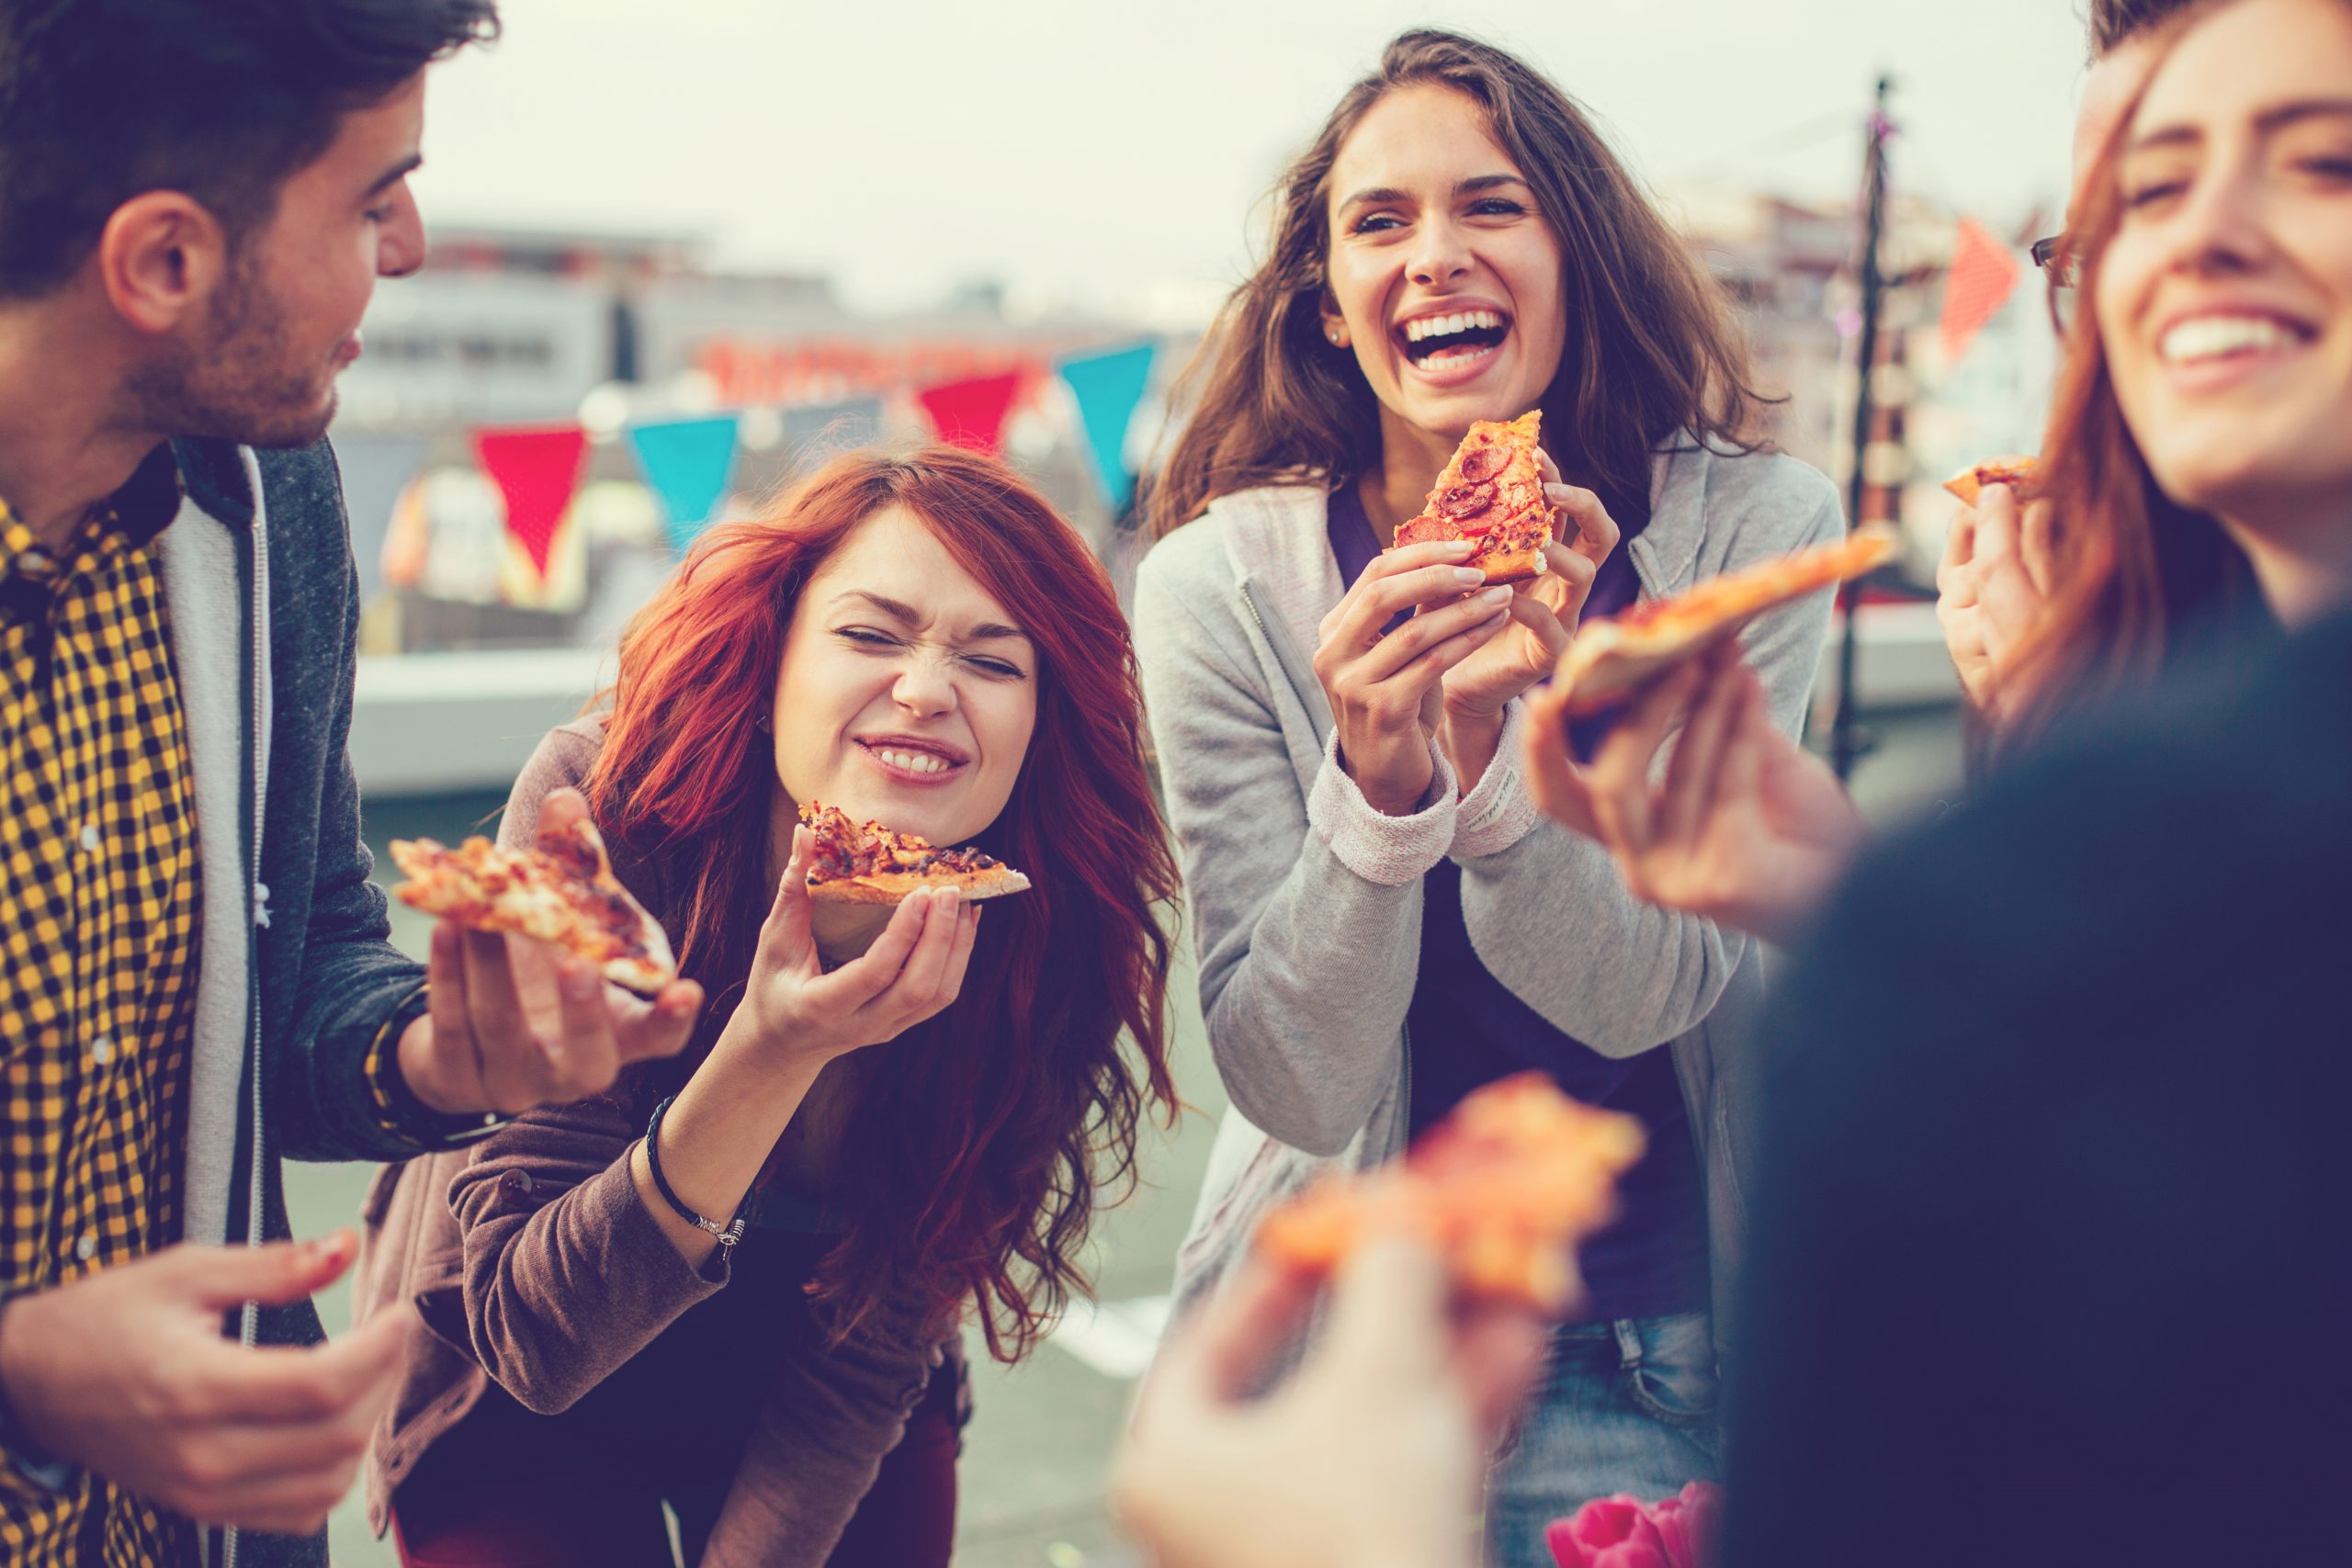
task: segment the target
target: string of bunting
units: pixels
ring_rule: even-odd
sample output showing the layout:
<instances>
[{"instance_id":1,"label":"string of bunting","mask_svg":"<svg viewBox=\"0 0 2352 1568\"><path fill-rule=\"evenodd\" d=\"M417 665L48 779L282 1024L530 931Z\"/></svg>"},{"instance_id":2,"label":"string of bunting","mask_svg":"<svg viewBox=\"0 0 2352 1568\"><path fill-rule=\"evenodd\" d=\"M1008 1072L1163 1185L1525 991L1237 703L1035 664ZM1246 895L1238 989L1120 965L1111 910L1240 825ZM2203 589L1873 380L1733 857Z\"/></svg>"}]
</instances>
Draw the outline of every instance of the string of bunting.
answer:
<instances>
[{"instance_id":1,"label":"string of bunting","mask_svg":"<svg viewBox=\"0 0 2352 1568\"><path fill-rule=\"evenodd\" d=\"M504 500L506 529L544 580L559 532L585 477L589 438L578 423L477 428L471 437L476 461ZM671 544L683 554L718 517L733 485L742 448L742 415L733 412L647 421L627 426L627 440L643 480L658 501ZM1114 513L1125 510L1136 482L1124 453L1157 355L1150 344L1066 357L1055 368L1072 397L1087 456ZM939 439L982 453L1000 454L1006 424L1028 388L1026 376L1017 370L921 387L913 396ZM781 409L783 441L802 460L872 443L884 428L881 399L862 397ZM379 468L407 461L402 484L424 457L423 442L417 438L384 451Z\"/></svg>"}]
</instances>

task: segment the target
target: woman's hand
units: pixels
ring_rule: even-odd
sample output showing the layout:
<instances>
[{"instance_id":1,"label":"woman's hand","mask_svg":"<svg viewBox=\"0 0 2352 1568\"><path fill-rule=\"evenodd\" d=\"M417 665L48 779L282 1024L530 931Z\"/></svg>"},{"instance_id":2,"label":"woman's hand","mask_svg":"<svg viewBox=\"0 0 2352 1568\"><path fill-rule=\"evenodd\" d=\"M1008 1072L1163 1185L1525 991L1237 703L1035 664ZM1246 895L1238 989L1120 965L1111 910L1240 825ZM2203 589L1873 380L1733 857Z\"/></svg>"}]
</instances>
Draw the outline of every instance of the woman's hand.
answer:
<instances>
[{"instance_id":1,"label":"woman's hand","mask_svg":"<svg viewBox=\"0 0 2352 1568\"><path fill-rule=\"evenodd\" d=\"M1785 941L1804 925L1849 864L1867 832L1835 775L1771 725L1759 682L1741 661L1736 642L1728 642L1638 696L1586 766L1572 760L1561 705L1540 699L1530 704L1525 761L1533 798L1549 816L1608 849L1630 890L1651 903L1692 913L1772 941ZM1678 717L1685 722L1661 780L1653 765Z\"/></svg>"},{"instance_id":2,"label":"woman's hand","mask_svg":"<svg viewBox=\"0 0 2352 1568\"><path fill-rule=\"evenodd\" d=\"M1548 501L1555 510L1556 538L1545 546L1546 574L1517 584L1510 604L1510 626L1445 674L1442 705L1448 724L1460 728L1487 722L1498 733L1505 705L1552 672L1571 639L1600 567L1620 542L1620 530L1595 491L1565 484L1548 455L1537 454Z\"/></svg>"},{"instance_id":3,"label":"woman's hand","mask_svg":"<svg viewBox=\"0 0 2352 1568\"><path fill-rule=\"evenodd\" d=\"M1521 1309L1450 1304L1442 1264L1419 1245L1387 1240L1367 1248L1340 1275L1327 1334L1290 1381L1261 1401L1245 1397L1266 1364L1303 1326L1317 1292L1306 1280L1258 1258L1178 1330L1148 1382L1113 1478L1116 1512L1164 1568L1469 1568L1474 1560L1472 1522L1483 1460L1541 1365L1546 1326Z\"/></svg>"},{"instance_id":4,"label":"woman's hand","mask_svg":"<svg viewBox=\"0 0 2352 1568\"><path fill-rule=\"evenodd\" d=\"M1467 541L1440 541L1387 551L1375 558L1322 624L1313 666L1335 713L1341 766L1374 808L1389 816L1410 816L1427 795L1434 770L1429 748L1438 723L1442 677L1510 625L1510 588L1480 589L1484 573L1463 564L1476 547ZM1383 632L1390 620L1407 609L1419 611L1392 633Z\"/></svg>"},{"instance_id":5,"label":"woman's hand","mask_svg":"<svg viewBox=\"0 0 2352 1568\"><path fill-rule=\"evenodd\" d=\"M2020 507L2009 485L1984 486L1974 507L1963 507L1953 521L1937 575L1939 620L1968 699L1989 716L1999 719L1999 682L2018 645L2045 613L2053 583L2052 519L2049 502L2037 501Z\"/></svg>"},{"instance_id":6,"label":"woman's hand","mask_svg":"<svg viewBox=\"0 0 2352 1568\"><path fill-rule=\"evenodd\" d=\"M818 953L808 880L816 843L809 828L796 828L792 853L761 935L738 1017L752 1032L759 1054L774 1061L820 1065L868 1045L887 1042L941 1011L956 999L967 972L981 912L978 905L964 905L956 888L921 889L899 903L884 931L865 953L827 975Z\"/></svg>"}]
</instances>

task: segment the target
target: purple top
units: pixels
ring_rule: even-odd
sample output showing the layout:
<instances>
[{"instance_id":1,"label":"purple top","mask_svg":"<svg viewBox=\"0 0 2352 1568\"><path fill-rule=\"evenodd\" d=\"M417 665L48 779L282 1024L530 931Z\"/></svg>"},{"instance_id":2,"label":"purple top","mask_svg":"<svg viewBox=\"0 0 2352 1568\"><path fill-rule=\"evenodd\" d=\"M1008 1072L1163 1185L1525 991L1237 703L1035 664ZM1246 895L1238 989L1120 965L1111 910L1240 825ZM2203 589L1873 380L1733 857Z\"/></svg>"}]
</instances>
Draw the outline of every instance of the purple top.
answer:
<instances>
[{"instance_id":1,"label":"purple top","mask_svg":"<svg viewBox=\"0 0 2352 1568\"><path fill-rule=\"evenodd\" d=\"M1624 1059L1603 1056L1555 1027L1487 971L1472 945L1463 912L1459 865L1448 858L1425 875L1419 974L1408 1015L1410 1127L1416 1136L1480 1085L1532 1067L1543 1070L1580 1102L1639 1116L1649 1136L1649 1153L1620 1181L1621 1218L1578 1250L1588 1292L1583 1321L1646 1317L1702 1310L1709 1298L1704 1186L1671 1052L1662 1046ZM1382 548L1352 483L1329 497L1327 531L1344 584L1351 586ZM1645 518L1622 519L1625 537L1600 569L1583 615L1587 619L1615 614L1636 601L1640 587L1624 549ZM1606 718L1575 725L1571 735L1579 755L1588 754L1606 729ZM1562 962L1576 962L1572 933L1564 933Z\"/></svg>"}]
</instances>

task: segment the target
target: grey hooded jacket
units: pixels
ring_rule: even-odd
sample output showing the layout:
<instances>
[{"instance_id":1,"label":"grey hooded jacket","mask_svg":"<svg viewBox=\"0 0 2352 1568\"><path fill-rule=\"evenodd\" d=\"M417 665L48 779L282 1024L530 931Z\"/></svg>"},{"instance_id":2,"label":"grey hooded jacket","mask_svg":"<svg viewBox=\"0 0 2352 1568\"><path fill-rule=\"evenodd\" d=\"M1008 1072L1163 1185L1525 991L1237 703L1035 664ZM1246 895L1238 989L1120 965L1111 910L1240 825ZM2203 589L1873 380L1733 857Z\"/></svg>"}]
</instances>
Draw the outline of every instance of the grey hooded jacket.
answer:
<instances>
[{"instance_id":1,"label":"grey hooded jacket","mask_svg":"<svg viewBox=\"0 0 2352 1568\"><path fill-rule=\"evenodd\" d=\"M1373 1167L1399 1152L1408 1127L1406 1017L1418 976L1423 874L1448 855L1462 864L1464 911L1474 946L1493 975L1564 1032L1609 1056L1671 1047L1705 1165L1717 1301L1735 1272L1747 1103L1738 1047L1761 991L1758 965L1744 937L1632 897L1604 850L1538 817L1518 768L1520 705L1512 704L1498 760L1464 798L1442 752L1424 809L1403 818L1380 815L1335 762L1332 712L1309 663L1322 618L1342 597L1319 485L1267 487L1227 495L1155 547L1139 571L1135 618L1149 716L1185 877L1209 1043L1232 1100L1177 1265L1178 1306L1209 1289L1237 1258L1263 1210L1329 1167ZM1838 536L1844 525L1838 497L1824 475L1786 456L1728 454L1688 440L1656 459L1650 522L1626 547L1645 599L1678 593L1697 581ZM1777 723L1792 734L1800 726L1830 614L1826 592L1762 616L1745 639Z\"/></svg>"}]
</instances>

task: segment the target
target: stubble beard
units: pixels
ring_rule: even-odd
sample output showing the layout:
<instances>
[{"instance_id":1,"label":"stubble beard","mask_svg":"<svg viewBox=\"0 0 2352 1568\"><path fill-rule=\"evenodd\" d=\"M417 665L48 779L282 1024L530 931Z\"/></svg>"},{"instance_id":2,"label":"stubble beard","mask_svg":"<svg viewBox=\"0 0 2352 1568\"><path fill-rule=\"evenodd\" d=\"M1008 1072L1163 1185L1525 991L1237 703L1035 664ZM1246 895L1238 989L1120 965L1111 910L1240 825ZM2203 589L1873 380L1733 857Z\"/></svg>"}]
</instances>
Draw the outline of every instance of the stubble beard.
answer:
<instances>
[{"instance_id":1,"label":"stubble beard","mask_svg":"<svg viewBox=\"0 0 2352 1568\"><path fill-rule=\"evenodd\" d=\"M142 422L167 437L208 437L263 448L301 448L323 438L335 411L336 398L331 383L323 399L319 396L315 368L296 365L284 316L248 251L236 258L198 344L177 344L133 374L130 386Z\"/></svg>"}]
</instances>

